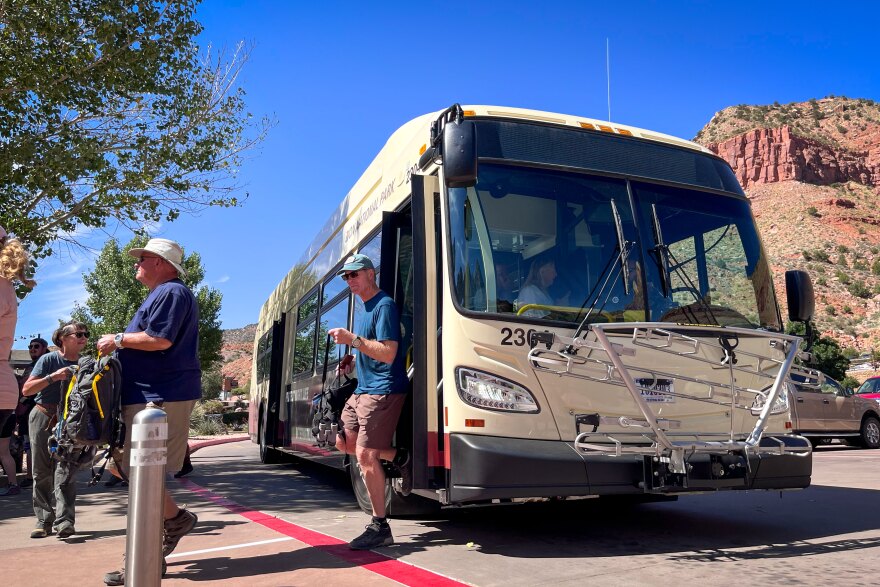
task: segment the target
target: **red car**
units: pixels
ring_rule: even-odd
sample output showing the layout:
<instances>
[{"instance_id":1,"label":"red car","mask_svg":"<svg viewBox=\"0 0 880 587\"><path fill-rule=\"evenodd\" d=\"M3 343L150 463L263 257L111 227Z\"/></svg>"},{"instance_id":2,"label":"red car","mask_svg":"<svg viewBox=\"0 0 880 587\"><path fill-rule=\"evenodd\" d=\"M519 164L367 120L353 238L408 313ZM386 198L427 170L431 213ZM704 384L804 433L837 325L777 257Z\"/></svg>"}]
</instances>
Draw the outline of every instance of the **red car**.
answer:
<instances>
[{"instance_id":1,"label":"red car","mask_svg":"<svg viewBox=\"0 0 880 587\"><path fill-rule=\"evenodd\" d=\"M880 403L880 376L876 376L868 379L854 392L861 397L869 399L876 399Z\"/></svg>"}]
</instances>

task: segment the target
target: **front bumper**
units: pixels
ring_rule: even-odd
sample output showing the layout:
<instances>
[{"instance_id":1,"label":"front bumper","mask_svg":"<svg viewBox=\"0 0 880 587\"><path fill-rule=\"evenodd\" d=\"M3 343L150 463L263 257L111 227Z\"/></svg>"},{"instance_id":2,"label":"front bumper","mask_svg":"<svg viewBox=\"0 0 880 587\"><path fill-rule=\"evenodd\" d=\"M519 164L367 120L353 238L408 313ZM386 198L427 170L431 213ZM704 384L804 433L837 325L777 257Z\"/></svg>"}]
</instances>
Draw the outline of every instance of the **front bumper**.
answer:
<instances>
[{"instance_id":1,"label":"front bumper","mask_svg":"<svg viewBox=\"0 0 880 587\"><path fill-rule=\"evenodd\" d=\"M566 497L600 495L645 494L674 494L720 490L777 489L799 489L809 486L812 466L812 453L757 454L732 451L695 454L686 459L687 474L675 474L662 457L633 454L612 455L578 450L571 442L522 439L462 434L451 434L449 446L451 466L447 498L449 503L469 503L497 499ZM796 436L770 436L760 444L781 442L789 446L801 446L807 440Z\"/></svg>"}]
</instances>

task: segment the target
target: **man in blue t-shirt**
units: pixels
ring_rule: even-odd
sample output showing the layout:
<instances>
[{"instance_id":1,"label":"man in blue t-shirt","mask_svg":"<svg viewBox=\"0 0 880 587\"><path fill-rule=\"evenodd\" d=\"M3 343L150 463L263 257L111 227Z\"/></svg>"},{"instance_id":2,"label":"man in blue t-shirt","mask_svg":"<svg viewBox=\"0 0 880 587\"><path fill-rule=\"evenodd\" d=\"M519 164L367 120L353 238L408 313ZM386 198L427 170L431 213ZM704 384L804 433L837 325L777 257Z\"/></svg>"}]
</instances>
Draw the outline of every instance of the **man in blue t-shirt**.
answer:
<instances>
[{"instance_id":1,"label":"man in blue t-shirt","mask_svg":"<svg viewBox=\"0 0 880 587\"><path fill-rule=\"evenodd\" d=\"M338 273L347 283L353 294L361 298L365 311L354 333L342 328L332 328L328 333L337 344L346 344L357 350L357 365L358 387L346 404L341 415L342 427L336 441L336 448L357 458L372 505L373 517L365 532L348 544L354 550L365 550L393 544L393 537L386 518L385 503L385 475L381 461L392 461L401 471L401 494L408 495L412 487L410 457L407 449L391 447L391 443L406 396L409 383L404 367L404 350L400 344L401 337L399 314L394 300L379 289L376 283L376 273L372 261L366 255L356 254L349 257ZM350 364L339 369L347 373L351 368Z\"/></svg>"},{"instance_id":2,"label":"man in blue t-shirt","mask_svg":"<svg viewBox=\"0 0 880 587\"><path fill-rule=\"evenodd\" d=\"M126 425L126 437L121 465L126 473L129 463L133 418L152 400L167 413L168 431L166 471L177 472L182 468L187 448L190 415L196 402L201 396L201 373L198 355L198 332L199 308L193 292L178 278L186 275L182 265L184 252L176 242L165 239L153 238L144 247L129 250L128 254L136 258L136 279L149 289L148 295L123 333L103 335L97 344L99 352L106 354L117 351L122 367L122 392L123 414ZM166 488L164 496L163 557L168 556L176 547L180 539L192 530L197 521L197 515L184 508L179 508ZM122 585L124 581L124 562L123 569L105 574L104 582L108 585Z\"/></svg>"}]
</instances>

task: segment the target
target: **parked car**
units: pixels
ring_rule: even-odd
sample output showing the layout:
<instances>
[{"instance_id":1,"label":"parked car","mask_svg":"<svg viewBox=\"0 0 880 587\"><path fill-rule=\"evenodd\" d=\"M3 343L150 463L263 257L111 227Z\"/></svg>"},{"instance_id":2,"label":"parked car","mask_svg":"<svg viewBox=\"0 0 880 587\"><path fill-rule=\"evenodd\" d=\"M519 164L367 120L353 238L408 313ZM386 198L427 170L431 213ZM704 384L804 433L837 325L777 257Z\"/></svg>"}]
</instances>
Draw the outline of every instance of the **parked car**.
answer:
<instances>
[{"instance_id":1,"label":"parked car","mask_svg":"<svg viewBox=\"0 0 880 587\"><path fill-rule=\"evenodd\" d=\"M792 423L794 431L808 438L816 445L827 442L835 438L844 439L847 443L874 449L880 447L880 402L845 388L832 378L818 371L796 371L791 372L792 383L789 387L791 400ZM880 377L874 378L880 383Z\"/></svg>"},{"instance_id":2,"label":"parked car","mask_svg":"<svg viewBox=\"0 0 880 587\"><path fill-rule=\"evenodd\" d=\"M861 397L871 399L876 399L880 403L880 376L876 376L868 379L854 392Z\"/></svg>"}]
</instances>

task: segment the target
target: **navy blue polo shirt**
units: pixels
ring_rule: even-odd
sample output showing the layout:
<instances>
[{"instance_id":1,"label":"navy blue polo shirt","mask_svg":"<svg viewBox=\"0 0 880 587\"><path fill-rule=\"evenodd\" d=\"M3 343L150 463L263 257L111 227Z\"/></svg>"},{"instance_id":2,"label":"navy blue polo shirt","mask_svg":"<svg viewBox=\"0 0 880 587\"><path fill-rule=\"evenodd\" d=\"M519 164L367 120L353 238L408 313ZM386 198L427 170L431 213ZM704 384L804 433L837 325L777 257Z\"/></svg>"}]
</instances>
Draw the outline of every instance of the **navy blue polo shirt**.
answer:
<instances>
[{"instance_id":1,"label":"navy blue polo shirt","mask_svg":"<svg viewBox=\"0 0 880 587\"><path fill-rule=\"evenodd\" d=\"M152 290L135 314L125 331L126 333L145 332L151 336L169 340L173 344L168 349L161 351L147 351L125 348L120 350L118 356L122 366L122 400L124 405L145 403L149 401L182 401L199 399L201 395L201 371L198 356L198 327L199 313L197 300L189 288L180 279L173 279L158 286Z\"/></svg>"}]
</instances>

